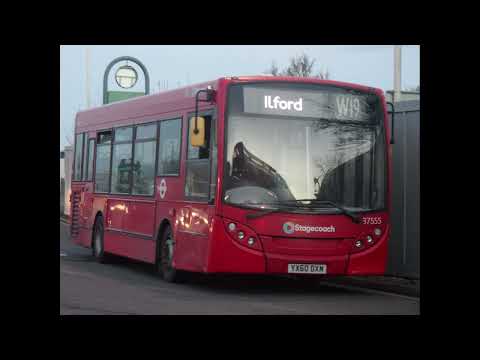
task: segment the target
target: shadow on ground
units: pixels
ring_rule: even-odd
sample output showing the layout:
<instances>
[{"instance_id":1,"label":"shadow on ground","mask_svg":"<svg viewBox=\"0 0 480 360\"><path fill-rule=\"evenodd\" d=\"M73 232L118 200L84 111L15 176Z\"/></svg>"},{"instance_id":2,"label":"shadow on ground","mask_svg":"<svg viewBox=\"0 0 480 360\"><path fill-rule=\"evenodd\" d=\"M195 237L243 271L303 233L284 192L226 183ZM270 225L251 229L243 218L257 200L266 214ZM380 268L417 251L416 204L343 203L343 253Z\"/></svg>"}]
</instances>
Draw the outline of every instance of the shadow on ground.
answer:
<instances>
[{"instance_id":1,"label":"shadow on ground","mask_svg":"<svg viewBox=\"0 0 480 360\"><path fill-rule=\"evenodd\" d=\"M324 279L309 278L301 279L285 276L246 275L228 274L211 274L187 273L186 281L179 284L169 284L163 281L156 273L153 265L118 256L110 256L108 264L101 264L101 275L118 280L133 281L137 284L163 287L167 285L175 286L179 288L222 293L255 294L290 294L309 293L318 295L319 293L335 295L344 294L361 293L361 291L332 287L320 281ZM61 259L67 262L81 262L96 263L95 259L88 253L82 252ZM98 273L98 268L88 270Z\"/></svg>"}]
</instances>

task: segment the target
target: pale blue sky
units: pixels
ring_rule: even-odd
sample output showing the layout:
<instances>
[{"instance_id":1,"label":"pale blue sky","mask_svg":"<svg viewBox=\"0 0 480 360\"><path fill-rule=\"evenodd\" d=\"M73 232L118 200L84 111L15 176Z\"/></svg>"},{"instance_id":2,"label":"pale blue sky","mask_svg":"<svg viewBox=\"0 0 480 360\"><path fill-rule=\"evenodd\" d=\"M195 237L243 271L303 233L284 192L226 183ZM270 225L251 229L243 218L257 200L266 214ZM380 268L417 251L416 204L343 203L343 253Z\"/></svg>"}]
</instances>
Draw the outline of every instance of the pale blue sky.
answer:
<instances>
[{"instance_id":1,"label":"pale blue sky","mask_svg":"<svg viewBox=\"0 0 480 360\"><path fill-rule=\"evenodd\" d=\"M328 69L332 80L351 82L380 88L385 91L393 88L393 45L356 45L352 46L326 45L131 45L89 45L90 51L90 98L91 106L99 106L102 102L103 72L110 61L117 57L126 55L138 58L149 70L151 94L159 91L158 81L164 87L168 81L168 89L218 78L223 76L254 75L264 73L274 59L280 70L288 64L289 58L304 52L316 59L316 70ZM60 51L60 146L61 150L67 143L67 136L73 139L73 124L76 111L86 108L85 69L85 45L62 45ZM420 46L410 45L402 47L402 88L414 87L420 83ZM142 91L144 87L143 81L139 81L132 90ZM112 69L109 89L114 90L113 70Z\"/></svg>"}]
</instances>

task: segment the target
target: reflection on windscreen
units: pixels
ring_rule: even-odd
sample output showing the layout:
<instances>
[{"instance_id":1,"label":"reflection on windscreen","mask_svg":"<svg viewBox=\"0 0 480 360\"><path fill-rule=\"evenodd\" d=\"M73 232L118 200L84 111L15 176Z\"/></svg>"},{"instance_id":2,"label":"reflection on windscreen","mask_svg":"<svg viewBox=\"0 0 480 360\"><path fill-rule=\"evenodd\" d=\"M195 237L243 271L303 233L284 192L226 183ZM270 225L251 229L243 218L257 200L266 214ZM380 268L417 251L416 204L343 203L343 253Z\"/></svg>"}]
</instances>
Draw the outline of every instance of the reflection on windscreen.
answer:
<instances>
[{"instance_id":1,"label":"reflection on windscreen","mask_svg":"<svg viewBox=\"0 0 480 360\"><path fill-rule=\"evenodd\" d=\"M335 121L294 118L242 116L230 116L228 120L227 173L225 181L225 201L233 203L254 203L271 202L277 200L310 199L330 200L347 207L362 209L371 209L384 207L384 155L384 137L379 125L343 123Z\"/></svg>"}]
</instances>

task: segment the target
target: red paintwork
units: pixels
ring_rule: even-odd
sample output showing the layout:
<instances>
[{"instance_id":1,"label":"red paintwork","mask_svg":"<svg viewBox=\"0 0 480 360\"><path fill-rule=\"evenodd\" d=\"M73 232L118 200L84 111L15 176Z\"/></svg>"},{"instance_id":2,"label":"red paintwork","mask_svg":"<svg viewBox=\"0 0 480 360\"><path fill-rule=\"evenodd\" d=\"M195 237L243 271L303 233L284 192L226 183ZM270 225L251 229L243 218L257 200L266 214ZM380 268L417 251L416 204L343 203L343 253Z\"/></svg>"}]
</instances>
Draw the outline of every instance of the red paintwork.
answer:
<instances>
[{"instance_id":1,"label":"red paintwork","mask_svg":"<svg viewBox=\"0 0 480 360\"><path fill-rule=\"evenodd\" d=\"M79 234L72 238L75 243L87 247L91 247L93 225L98 214L103 215L105 232L105 249L109 252L151 263L155 263L156 243L162 223L167 222L171 225L176 240L173 265L180 269L209 273L271 273L286 274L288 263L327 263L329 274L384 274L387 255L387 246L390 229L389 223L391 183L391 147L388 146L387 164L388 168L387 201L387 211L367 215L382 217L382 235L378 239L372 234L376 225L355 224L344 215L308 215L275 213L247 221L245 215L252 211L225 205L221 201L223 166L218 165L216 201L213 205L185 200L184 196L187 123L187 115L194 111L194 90L211 86L217 91L215 104L200 103L199 109L217 108L218 164L224 164L224 118L227 84L235 82L264 81L274 82L282 81L330 84L372 91L369 87L334 81L302 78L254 76L250 77L226 78L107 105L78 113L76 118L75 133L88 132L89 138L95 138L97 131L121 126L182 117L182 133L180 177L157 177L154 197L93 194L93 182L72 181L72 193L80 192L79 213ZM336 233L323 233L319 235L302 233L301 238L284 234L281 226L287 221L318 226L336 226ZM237 240L225 226L232 221L247 234L242 242ZM355 240L364 238L368 233L375 238L375 244L358 249L353 246ZM390 138L390 130L383 92L379 89L372 90L381 97L384 107L387 144ZM166 181L168 190L164 198L160 197L158 188L162 179ZM250 235L257 239L253 248L245 244ZM133 233L138 236L129 236L122 232Z\"/></svg>"}]
</instances>

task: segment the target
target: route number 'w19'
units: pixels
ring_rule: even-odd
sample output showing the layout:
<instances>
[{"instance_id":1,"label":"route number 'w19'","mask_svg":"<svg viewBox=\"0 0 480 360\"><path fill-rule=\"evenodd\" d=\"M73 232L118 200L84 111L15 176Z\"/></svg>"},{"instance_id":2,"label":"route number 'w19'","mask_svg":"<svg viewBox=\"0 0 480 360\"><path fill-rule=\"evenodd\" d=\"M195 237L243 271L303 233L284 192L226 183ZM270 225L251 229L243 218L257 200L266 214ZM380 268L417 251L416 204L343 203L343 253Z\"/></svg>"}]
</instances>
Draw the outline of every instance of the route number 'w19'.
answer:
<instances>
[{"instance_id":1,"label":"route number 'w19'","mask_svg":"<svg viewBox=\"0 0 480 360\"><path fill-rule=\"evenodd\" d=\"M359 98L351 96L336 96L337 113L342 117L348 117L356 119L360 116L360 102Z\"/></svg>"}]
</instances>

